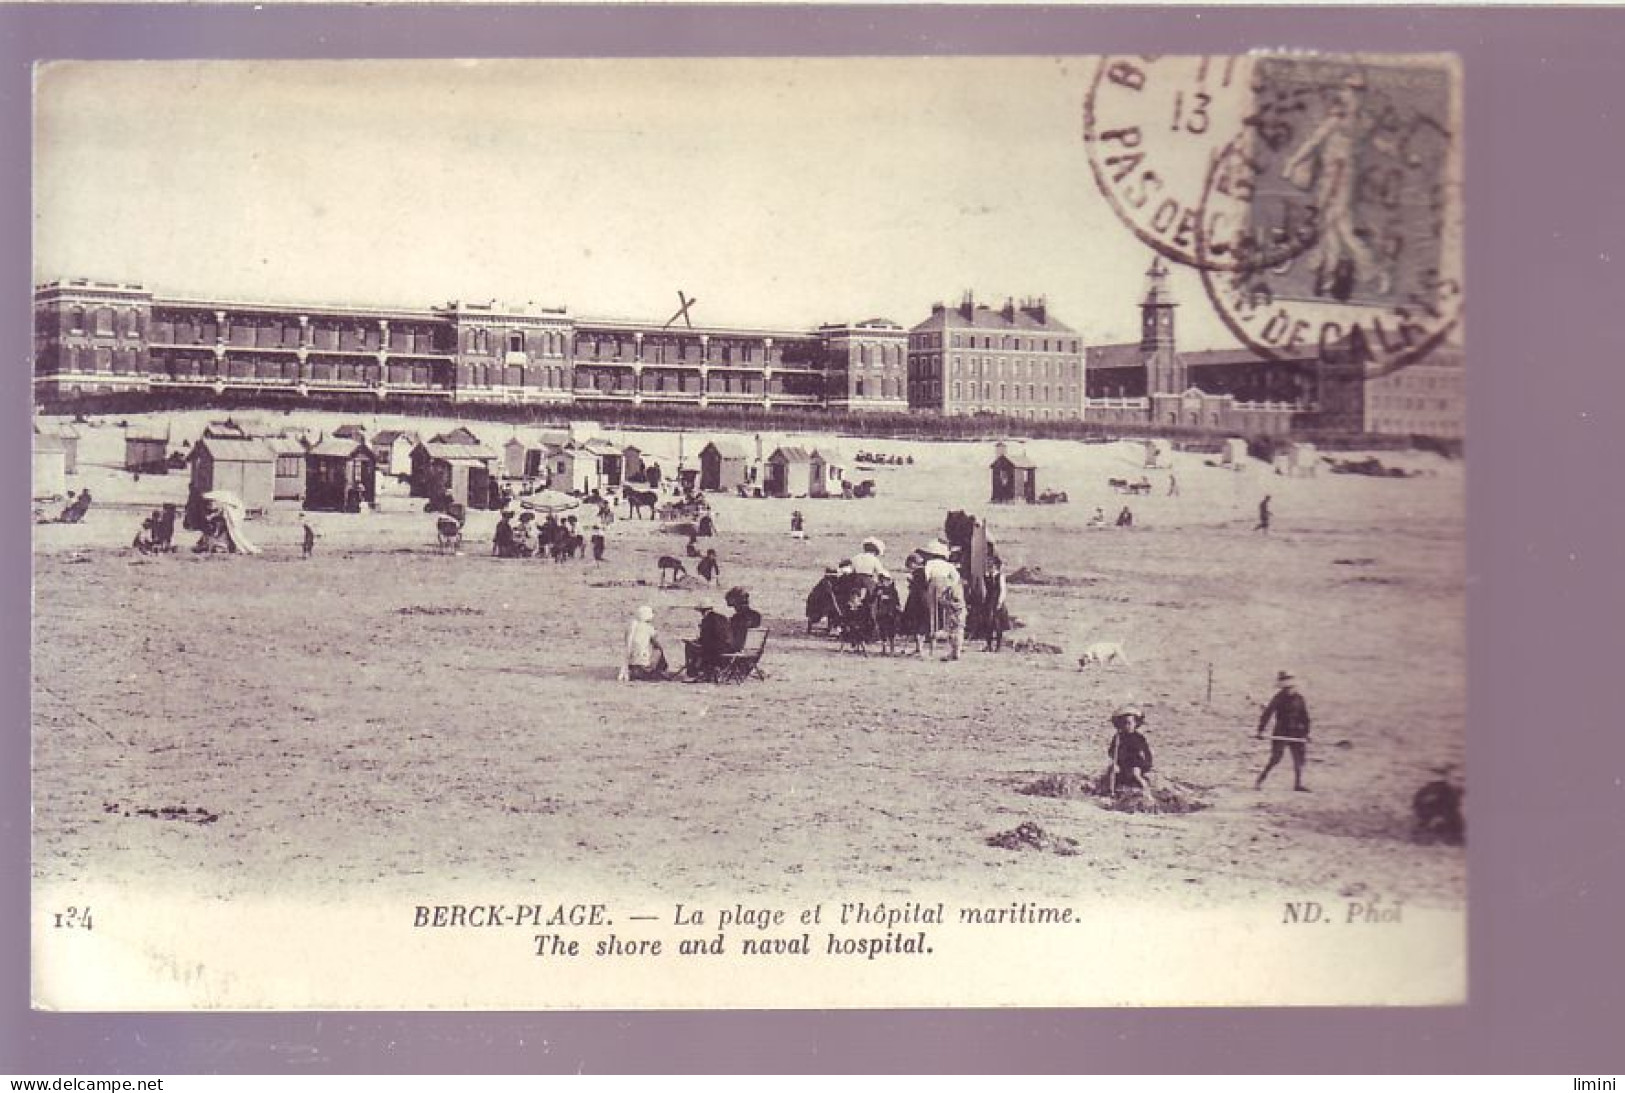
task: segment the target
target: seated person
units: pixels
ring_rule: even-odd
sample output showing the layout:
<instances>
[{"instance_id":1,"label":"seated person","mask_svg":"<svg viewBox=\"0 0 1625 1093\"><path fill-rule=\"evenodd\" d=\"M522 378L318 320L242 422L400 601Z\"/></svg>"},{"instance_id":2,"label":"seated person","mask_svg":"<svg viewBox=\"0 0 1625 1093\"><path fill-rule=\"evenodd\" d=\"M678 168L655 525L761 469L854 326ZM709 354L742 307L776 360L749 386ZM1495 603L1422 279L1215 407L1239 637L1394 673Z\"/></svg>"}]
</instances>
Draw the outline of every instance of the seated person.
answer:
<instances>
[{"instance_id":1,"label":"seated person","mask_svg":"<svg viewBox=\"0 0 1625 1093\"><path fill-rule=\"evenodd\" d=\"M734 651L732 630L728 618L716 610L714 605L707 604L696 608L701 614L699 633L697 640L685 640L685 672L691 680L704 679L714 674L726 654Z\"/></svg>"},{"instance_id":2,"label":"seated person","mask_svg":"<svg viewBox=\"0 0 1625 1093\"><path fill-rule=\"evenodd\" d=\"M1111 721L1116 731L1107 748L1108 756L1111 762L1107 772L1108 781L1116 790L1133 789L1149 792L1153 767L1153 757L1149 742L1140 730L1144 722L1143 710L1131 705L1120 708L1112 717Z\"/></svg>"},{"instance_id":3,"label":"seated person","mask_svg":"<svg viewBox=\"0 0 1625 1093\"><path fill-rule=\"evenodd\" d=\"M890 575L881 561L885 550L883 541L871 537L863 540L860 553L849 559L849 565L852 572L874 577L885 577L890 579Z\"/></svg>"},{"instance_id":4,"label":"seated person","mask_svg":"<svg viewBox=\"0 0 1625 1093\"><path fill-rule=\"evenodd\" d=\"M731 650L736 652L743 648L747 632L752 629L761 628L763 617L750 606L750 594L745 588L736 586L726 594L725 603L734 610L729 622L732 638Z\"/></svg>"},{"instance_id":5,"label":"seated person","mask_svg":"<svg viewBox=\"0 0 1625 1093\"><path fill-rule=\"evenodd\" d=\"M626 661L623 678L635 681L661 681L672 678L668 671L668 662L653 624L654 612L651 606L644 605L637 608L626 638Z\"/></svg>"}]
</instances>

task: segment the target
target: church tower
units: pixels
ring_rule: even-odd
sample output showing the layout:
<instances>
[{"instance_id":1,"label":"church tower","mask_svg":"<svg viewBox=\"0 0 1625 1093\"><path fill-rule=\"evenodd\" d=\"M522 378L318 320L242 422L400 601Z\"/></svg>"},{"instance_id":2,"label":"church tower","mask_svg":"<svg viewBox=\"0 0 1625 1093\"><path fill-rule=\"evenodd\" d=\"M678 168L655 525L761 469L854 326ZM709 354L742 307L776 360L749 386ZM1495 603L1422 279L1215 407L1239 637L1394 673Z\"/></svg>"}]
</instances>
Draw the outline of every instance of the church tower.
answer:
<instances>
[{"instance_id":1,"label":"church tower","mask_svg":"<svg viewBox=\"0 0 1625 1093\"><path fill-rule=\"evenodd\" d=\"M1159 256L1148 270L1146 292L1141 305L1142 316L1141 359L1146 371L1146 390L1148 395L1182 393L1189 385L1185 367L1175 348L1174 310L1177 306L1167 284L1168 270Z\"/></svg>"}]
</instances>

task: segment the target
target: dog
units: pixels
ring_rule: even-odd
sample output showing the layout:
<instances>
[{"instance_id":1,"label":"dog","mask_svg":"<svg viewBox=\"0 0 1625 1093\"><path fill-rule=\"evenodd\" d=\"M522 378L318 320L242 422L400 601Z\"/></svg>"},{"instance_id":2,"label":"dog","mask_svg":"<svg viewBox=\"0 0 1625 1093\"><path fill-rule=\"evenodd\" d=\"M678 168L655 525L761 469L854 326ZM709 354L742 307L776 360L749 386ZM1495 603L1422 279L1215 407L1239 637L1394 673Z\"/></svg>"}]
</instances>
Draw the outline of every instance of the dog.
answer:
<instances>
[{"instance_id":1,"label":"dog","mask_svg":"<svg viewBox=\"0 0 1625 1093\"><path fill-rule=\"evenodd\" d=\"M666 587L668 574L671 578L671 583L674 587L688 579L688 573L684 564L680 559L670 556L661 556L657 563L660 575L660 587Z\"/></svg>"},{"instance_id":2,"label":"dog","mask_svg":"<svg viewBox=\"0 0 1625 1093\"><path fill-rule=\"evenodd\" d=\"M1104 666L1115 664L1128 665L1129 662L1120 643L1114 642L1096 642L1086 647L1079 659L1079 667Z\"/></svg>"}]
</instances>

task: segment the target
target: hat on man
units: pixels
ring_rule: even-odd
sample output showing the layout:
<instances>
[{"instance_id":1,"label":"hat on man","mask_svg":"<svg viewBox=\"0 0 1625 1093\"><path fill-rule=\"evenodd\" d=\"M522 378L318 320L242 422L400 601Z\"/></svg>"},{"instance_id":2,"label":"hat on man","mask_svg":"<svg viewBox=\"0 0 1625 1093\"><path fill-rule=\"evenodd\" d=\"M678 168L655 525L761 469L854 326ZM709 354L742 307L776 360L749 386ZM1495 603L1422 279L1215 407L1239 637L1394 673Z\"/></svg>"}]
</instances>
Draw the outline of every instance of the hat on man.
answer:
<instances>
[{"instance_id":1,"label":"hat on man","mask_svg":"<svg viewBox=\"0 0 1625 1093\"><path fill-rule=\"evenodd\" d=\"M941 539L935 539L918 548L917 553L930 557L934 557L946 559L949 555L949 548Z\"/></svg>"},{"instance_id":2,"label":"hat on man","mask_svg":"<svg viewBox=\"0 0 1625 1093\"><path fill-rule=\"evenodd\" d=\"M1276 683L1279 686L1283 686L1295 684L1296 680L1292 674L1286 671L1280 671L1277 676Z\"/></svg>"},{"instance_id":3,"label":"hat on man","mask_svg":"<svg viewBox=\"0 0 1625 1093\"><path fill-rule=\"evenodd\" d=\"M1143 711L1139 706L1132 704L1127 704L1119 707L1113 714L1110 720L1114 723L1125 718L1132 717L1143 723L1145 719Z\"/></svg>"},{"instance_id":4,"label":"hat on man","mask_svg":"<svg viewBox=\"0 0 1625 1093\"><path fill-rule=\"evenodd\" d=\"M740 606L749 604L750 600L750 595L747 589L740 586L735 586L726 593L725 602L730 605Z\"/></svg>"},{"instance_id":5,"label":"hat on man","mask_svg":"<svg viewBox=\"0 0 1625 1093\"><path fill-rule=\"evenodd\" d=\"M883 556L885 552L885 545L883 541L874 537L864 538L861 544L862 548L871 552L878 556Z\"/></svg>"}]
</instances>

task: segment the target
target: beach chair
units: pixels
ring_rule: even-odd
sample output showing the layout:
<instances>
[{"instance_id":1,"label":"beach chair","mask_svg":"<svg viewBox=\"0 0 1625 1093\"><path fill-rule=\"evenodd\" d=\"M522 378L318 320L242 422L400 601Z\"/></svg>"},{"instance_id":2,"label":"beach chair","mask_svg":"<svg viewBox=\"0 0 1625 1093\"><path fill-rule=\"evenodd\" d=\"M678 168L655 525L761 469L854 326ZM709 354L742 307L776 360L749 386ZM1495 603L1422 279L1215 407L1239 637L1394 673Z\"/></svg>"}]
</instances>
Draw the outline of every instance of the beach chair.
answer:
<instances>
[{"instance_id":1,"label":"beach chair","mask_svg":"<svg viewBox=\"0 0 1625 1093\"><path fill-rule=\"evenodd\" d=\"M759 666L765 650L767 632L765 628L756 628L747 631L741 649L725 655L716 669L714 680L719 683L742 683L749 678L766 679Z\"/></svg>"}]
</instances>

